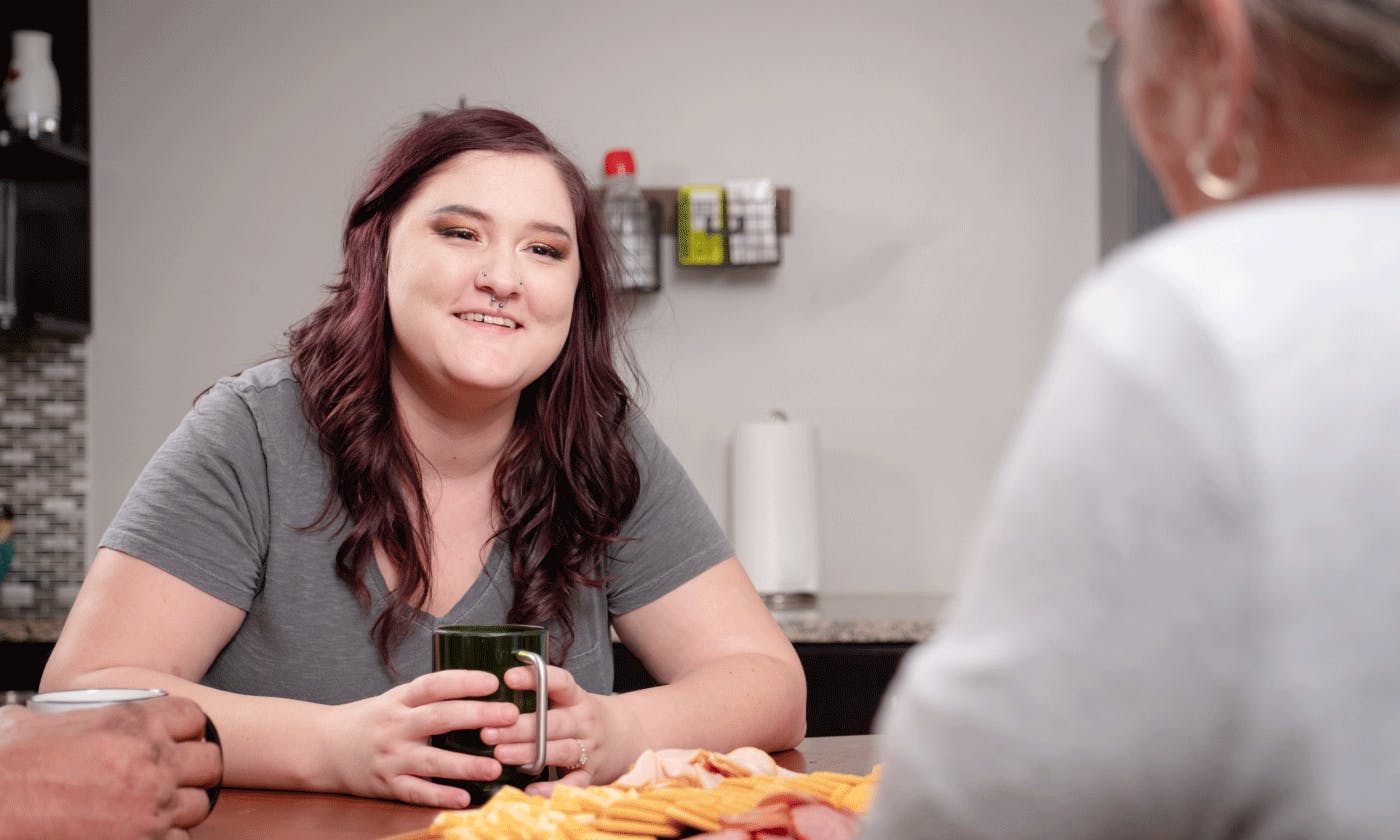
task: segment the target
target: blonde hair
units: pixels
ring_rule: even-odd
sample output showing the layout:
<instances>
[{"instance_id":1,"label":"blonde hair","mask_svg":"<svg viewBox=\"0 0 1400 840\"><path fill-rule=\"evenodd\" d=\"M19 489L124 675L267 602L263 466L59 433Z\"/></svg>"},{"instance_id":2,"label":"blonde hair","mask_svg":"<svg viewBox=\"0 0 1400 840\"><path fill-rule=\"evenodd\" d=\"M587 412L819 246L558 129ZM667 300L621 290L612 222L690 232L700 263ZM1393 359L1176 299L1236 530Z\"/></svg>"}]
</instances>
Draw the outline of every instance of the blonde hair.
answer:
<instances>
[{"instance_id":1,"label":"blonde hair","mask_svg":"<svg viewBox=\"0 0 1400 840\"><path fill-rule=\"evenodd\" d=\"M1331 82L1361 105L1371 105L1387 111L1400 107L1400 0L1245 0L1245 6L1259 34L1273 41L1287 54L1308 60L1319 70L1329 75Z\"/></svg>"}]
</instances>

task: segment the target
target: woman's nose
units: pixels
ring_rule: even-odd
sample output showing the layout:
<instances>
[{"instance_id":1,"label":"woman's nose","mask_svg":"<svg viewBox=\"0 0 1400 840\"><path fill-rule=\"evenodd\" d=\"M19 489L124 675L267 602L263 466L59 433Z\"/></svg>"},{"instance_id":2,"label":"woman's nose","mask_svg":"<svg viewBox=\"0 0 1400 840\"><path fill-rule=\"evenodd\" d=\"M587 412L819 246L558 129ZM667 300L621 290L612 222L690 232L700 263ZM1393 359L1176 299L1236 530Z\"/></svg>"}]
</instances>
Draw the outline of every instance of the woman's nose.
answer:
<instances>
[{"instance_id":1,"label":"woman's nose","mask_svg":"<svg viewBox=\"0 0 1400 840\"><path fill-rule=\"evenodd\" d=\"M513 266L509 258L499 258L485 261L479 266L475 282L477 288L502 300L508 297L516 288Z\"/></svg>"}]
</instances>

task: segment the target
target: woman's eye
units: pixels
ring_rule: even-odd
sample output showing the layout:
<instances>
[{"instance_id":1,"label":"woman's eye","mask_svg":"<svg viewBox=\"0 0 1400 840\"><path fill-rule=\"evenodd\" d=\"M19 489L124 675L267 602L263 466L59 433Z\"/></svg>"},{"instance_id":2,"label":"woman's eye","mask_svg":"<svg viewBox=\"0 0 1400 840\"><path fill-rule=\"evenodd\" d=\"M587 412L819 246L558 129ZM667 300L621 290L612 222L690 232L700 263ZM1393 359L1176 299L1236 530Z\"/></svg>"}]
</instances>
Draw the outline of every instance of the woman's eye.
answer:
<instances>
[{"instance_id":1,"label":"woman's eye","mask_svg":"<svg viewBox=\"0 0 1400 840\"><path fill-rule=\"evenodd\" d=\"M530 247L531 252L539 256L548 257L554 259L560 259L564 256L561 251L555 247L544 244L535 244Z\"/></svg>"},{"instance_id":2,"label":"woman's eye","mask_svg":"<svg viewBox=\"0 0 1400 840\"><path fill-rule=\"evenodd\" d=\"M461 228L448 228L441 231L444 236L468 240L475 240L478 238L475 232L469 229Z\"/></svg>"}]
</instances>

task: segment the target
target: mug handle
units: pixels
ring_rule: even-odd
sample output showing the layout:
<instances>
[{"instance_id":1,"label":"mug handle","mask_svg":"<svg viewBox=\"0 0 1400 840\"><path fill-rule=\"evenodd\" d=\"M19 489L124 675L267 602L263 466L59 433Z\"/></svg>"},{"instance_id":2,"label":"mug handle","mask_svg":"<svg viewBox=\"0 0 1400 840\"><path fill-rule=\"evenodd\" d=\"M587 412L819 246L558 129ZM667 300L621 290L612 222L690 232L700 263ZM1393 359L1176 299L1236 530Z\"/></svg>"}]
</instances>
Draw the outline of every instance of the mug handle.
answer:
<instances>
[{"instance_id":1,"label":"mug handle","mask_svg":"<svg viewBox=\"0 0 1400 840\"><path fill-rule=\"evenodd\" d=\"M218 746L220 751L220 769L219 778L212 787L206 788L210 808L211 812L218 799L221 792L224 772L223 763L223 750L220 736L211 718L205 713L205 727L204 740Z\"/></svg>"},{"instance_id":2,"label":"mug handle","mask_svg":"<svg viewBox=\"0 0 1400 840\"><path fill-rule=\"evenodd\" d=\"M537 682L536 697L536 713L537 717L535 758L533 762L519 767L521 772L528 775L538 774L544 770L546 763L547 729L546 722L549 702L547 688L546 663L543 657L531 651L516 651L517 659L534 667Z\"/></svg>"}]
</instances>

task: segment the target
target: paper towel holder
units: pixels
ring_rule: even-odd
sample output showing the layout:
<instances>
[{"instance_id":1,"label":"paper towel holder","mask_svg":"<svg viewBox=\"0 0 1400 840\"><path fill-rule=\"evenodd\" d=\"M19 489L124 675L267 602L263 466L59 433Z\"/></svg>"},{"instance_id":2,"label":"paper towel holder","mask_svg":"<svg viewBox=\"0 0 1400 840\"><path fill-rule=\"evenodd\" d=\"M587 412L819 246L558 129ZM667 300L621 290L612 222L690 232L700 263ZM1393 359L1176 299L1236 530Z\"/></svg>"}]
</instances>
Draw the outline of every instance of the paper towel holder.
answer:
<instances>
[{"instance_id":1,"label":"paper towel holder","mask_svg":"<svg viewBox=\"0 0 1400 840\"><path fill-rule=\"evenodd\" d=\"M736 515L733 535L741 562L752 578L764 606L772 612L810 610L818 606L818 577L815 524L815 448L811 463L798 462L798 466L805 466L805 480L796 486L797 493L776 493L776 488L769 481L774 474L764 470L749 474L760 476L759 483L737 483L730 499L738 512L738 499L745 497L742 489L757 490L757 494L748 494L749 500L760 500L759 514L743 518L744 522L791 522L794 509L806 515L798 515L797 525L811 524L814 528L798 528L795 539L780 540L787 549L774 550L773 536L765 529L742 528ZM735 458L738 459L742 440L775 442L769 430L778 435L777 428L790 428L798 441L806 440L815 447L815 438L804 438L798 428L809 428L811 424L791 422L785 410L775 407L765 412L762 420L744 425L735 441ZM759 557L755 566L749 566L754 557Z\"/></svg>"}]
</instances>

